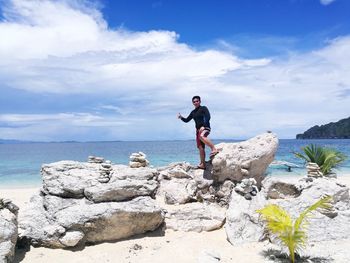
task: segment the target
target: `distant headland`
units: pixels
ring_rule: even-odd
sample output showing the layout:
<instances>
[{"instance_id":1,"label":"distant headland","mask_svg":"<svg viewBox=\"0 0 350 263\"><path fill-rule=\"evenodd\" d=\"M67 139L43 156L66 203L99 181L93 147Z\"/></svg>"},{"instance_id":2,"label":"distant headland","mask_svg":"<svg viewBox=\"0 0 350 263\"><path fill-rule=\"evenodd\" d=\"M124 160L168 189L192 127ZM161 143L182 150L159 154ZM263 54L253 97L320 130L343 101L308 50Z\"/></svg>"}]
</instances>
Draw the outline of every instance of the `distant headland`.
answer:
<instances>
[{"instance_id":1,"label":"distant headland","mask_svg":"<svg viewBox=\"0 0 350 263\"><path fill-rule=\"evenodd\" d=\"M338 122L332 122L324 125L318 126L319 125L314 126L303 133L302 134L298 134L296 135L296 139L350 139L350 117L348 118L339 120Z\"/></svg>"}]
</instances>

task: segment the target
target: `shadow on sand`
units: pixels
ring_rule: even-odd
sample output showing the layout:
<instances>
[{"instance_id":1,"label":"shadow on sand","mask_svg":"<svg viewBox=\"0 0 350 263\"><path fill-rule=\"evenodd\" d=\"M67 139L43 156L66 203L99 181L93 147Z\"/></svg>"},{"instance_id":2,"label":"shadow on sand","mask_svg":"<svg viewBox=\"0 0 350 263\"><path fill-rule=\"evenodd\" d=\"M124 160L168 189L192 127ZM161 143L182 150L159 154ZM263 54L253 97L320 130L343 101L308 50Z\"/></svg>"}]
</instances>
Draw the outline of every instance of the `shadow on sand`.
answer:
<instances>
[{"instance_id":1,"label":"shadow on sand","mask_svg":"<svg viewBox=\"0 0 350 263\"><path fill-rule=\"evenodd\" d=\"M289 263L291 262L288 255L279 250L275 249L267 249L269 250L264 250L261 254L266 258L272 260L270 261L281 263ZM327 263L334 262L333 259L329 258L318 257L302 256L296 255L295 259L295 263Z\"/></svg>"}]
</instances>

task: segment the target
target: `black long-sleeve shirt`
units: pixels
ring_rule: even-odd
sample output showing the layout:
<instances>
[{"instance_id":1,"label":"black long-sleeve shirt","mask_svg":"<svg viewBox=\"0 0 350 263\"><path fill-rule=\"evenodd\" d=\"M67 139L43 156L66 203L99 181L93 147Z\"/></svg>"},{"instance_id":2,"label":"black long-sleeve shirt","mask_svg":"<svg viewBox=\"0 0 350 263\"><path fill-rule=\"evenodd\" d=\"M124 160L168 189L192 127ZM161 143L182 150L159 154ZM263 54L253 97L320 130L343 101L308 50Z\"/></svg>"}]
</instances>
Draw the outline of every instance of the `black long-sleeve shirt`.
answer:
<instances>
[{"instance_id":1,"label":"black long-sleeve shirt","mask_svg":"<svg viewBox=\"0 0 350 263\"><path fill-rule=\"evenodd\" d=\"M199 106L192 111L187 118L181 117L181 120L187 123L188 122L194 118L196 129L200 129L201 127L205 127L210 129L210 115L209 111L206 106Z\"/></svg>"}]
</instances>

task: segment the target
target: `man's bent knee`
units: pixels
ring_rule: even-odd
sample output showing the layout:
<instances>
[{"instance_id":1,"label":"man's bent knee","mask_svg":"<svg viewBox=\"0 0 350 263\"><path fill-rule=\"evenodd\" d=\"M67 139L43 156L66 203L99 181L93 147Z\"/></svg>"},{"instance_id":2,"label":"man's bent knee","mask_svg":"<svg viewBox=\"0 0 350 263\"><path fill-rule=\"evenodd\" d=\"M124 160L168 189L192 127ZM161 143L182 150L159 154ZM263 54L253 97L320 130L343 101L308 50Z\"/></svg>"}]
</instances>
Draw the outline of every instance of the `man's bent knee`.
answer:
<instances>
[{"instance_id":1,"label":"man's bent knee","mask_svg":"<svg viewBox=\"0 0 350 263\"><path fill-rule=\"evenodd\" d=\"M207 137L208 136L205 136L201 135L200 138L201 141L205 141Z\"/></svg>"}]
</instances>

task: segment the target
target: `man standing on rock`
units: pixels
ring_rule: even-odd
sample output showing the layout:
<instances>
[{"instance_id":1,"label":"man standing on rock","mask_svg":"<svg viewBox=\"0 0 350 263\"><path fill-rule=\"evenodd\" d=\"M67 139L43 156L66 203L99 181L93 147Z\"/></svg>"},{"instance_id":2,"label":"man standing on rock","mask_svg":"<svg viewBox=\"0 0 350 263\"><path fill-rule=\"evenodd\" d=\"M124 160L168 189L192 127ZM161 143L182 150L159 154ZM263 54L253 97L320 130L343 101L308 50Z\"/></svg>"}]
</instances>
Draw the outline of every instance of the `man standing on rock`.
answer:
<instances>
[{"instance_id":1,"label":"man standing on rock","mask_svg":"<svg viewBox=\"0 0 350 263\"><path fill-rule=\"evenodd\" d=\"M201 106L201 101L200 96L195 96L192 98L192 102L195 108L189 115L186 119L178 112L178 118L187 123L194 118L196 129L196 139L197 147L199 150L200 160L200 164L196 167L200 169L205 169L205 145L210 146L211 150L210 158L212 159L218 152L214 145L207 136L209 135L210 131L210 115L209 111L206 106Z\"/></svg>"}]
</instances>

